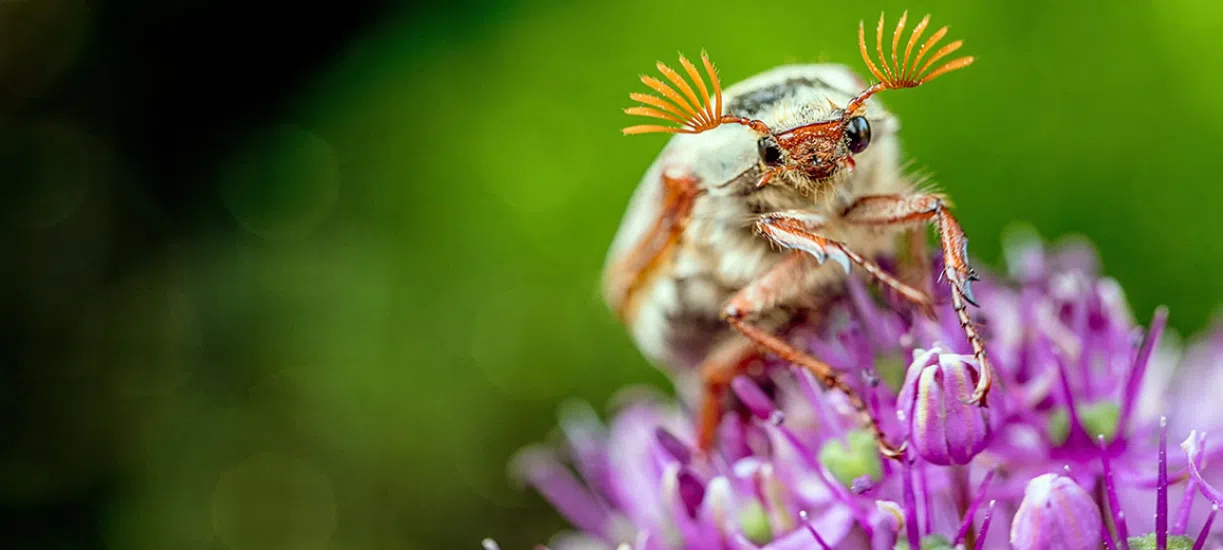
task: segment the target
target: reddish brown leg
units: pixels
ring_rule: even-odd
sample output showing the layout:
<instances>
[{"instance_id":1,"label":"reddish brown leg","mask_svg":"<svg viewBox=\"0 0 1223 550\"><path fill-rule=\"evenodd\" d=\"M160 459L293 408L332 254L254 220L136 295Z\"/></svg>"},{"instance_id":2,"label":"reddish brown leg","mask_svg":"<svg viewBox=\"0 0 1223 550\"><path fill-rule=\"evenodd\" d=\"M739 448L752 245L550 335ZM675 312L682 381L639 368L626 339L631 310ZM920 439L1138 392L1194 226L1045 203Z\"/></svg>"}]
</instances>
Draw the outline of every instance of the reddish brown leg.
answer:
<instances>
[{"instance_id":1,"label":"reddish brown leg","mask_svg":"<svg viewBox=\"0 0 1223 550\"><path fill-rule=\"evenodd\" d=\"M960 225L948 210L946 199L939 195L874 195L860 198L843 213L843 222L861 226L884 226L899 227L932 224L937 228L944 257L944 276L952 286L952 304L981 369L981 376L970 401L974 404L984 405L992 384L992 369L988 364L983 341L967 313L967 304L977 305L971 291L971 282L979 280L967 262L967 239Z\"/></svg>"},{"instance_id":2,"label":"reddish brown leg","mask_svg":"<svg viewBox=\"0 0 1223 550\"><path fill-rule=\"evenodd\" d=\"M663 191L659 214L652 225L614 267L608 272L607 289L608 300L622 320L631 319L635 313L637 292L644 287L666 260L676 246L691 215L693 203L701 191L696 178L676 175L665 172L661 180Z\"/></svg>"},{"instance_id":3,"label":"reddish brown leg","mask_svg":"<svg viewBox=\"0 0 1223 550\"><path fill-rule=\"evenodd\" d=\"M848 274L851 262L858 265L872 277L881 283L893 289L928 316L933 316L933 304L930 295L907 284L883 270L877 263L860 255L842 243L818 235L826 226L824 218L820 215L802 211L786 211L762 215L756 222L756 230L762 235L783 247L803 251L812 255L822 263L829 259L836 261Z\"/></svg>"},{"instance_id":4,"label":"reddish brown leg","mask_svg":"<svg viewBox=\"0 0 1223 550\"><path fill-rule=\"evenodd\" d=\"M722 413L722 405L731 381L746 370L754 356L758 355L755 345L747 339L734 339L714 350L702 364L700 370L704 386L701 399L700 422L698 429L698 442L702 452L711 449ZM794 297L801 288L799 278L808 269L818 268L801 253L795 253L785 258L755 282L743 288L733 296L726 308L733 309L744 303L745 311L757 312L765 310L780 302Z\"/></svg>"},{"instance_id":5,"label":"reddish brown leg","mask_svg":"<svg viewBox=\"0 0 1223 550\"><path fill-rule=\"evenodd\" d=\"M896 458L904 454L905 444L898 448L890 444L877 421L870 413L867 405L854 389L849 386L833 368L748 321L750 317L767 309L780 301L781 293L793 291L807 270L815 267L807 263L805 253L795 252L764 275L735 294L724 309L723 315L729 323L755 345L785 360L811 372L825 388L841 390L849 399L850 403L860 414L875 436L880 452L886 456ZM717 389L707 383L707 393Z\"/></svg>"},{"instance_id":6,"label":"reddish brown leg","mask_svg":"<svg viewBox=\"0 0 1223 550\"><path fill-rule=\"evenodd\" d=\"M697 441L700 450L705 453L712 448L723 412L723 403L731 382L737 376L745 372L752 363L757 354L749 341L741 339L734 339L717 348L705 359L700 368L703 383L698 420Z\"/></svg>"}]
</instances>

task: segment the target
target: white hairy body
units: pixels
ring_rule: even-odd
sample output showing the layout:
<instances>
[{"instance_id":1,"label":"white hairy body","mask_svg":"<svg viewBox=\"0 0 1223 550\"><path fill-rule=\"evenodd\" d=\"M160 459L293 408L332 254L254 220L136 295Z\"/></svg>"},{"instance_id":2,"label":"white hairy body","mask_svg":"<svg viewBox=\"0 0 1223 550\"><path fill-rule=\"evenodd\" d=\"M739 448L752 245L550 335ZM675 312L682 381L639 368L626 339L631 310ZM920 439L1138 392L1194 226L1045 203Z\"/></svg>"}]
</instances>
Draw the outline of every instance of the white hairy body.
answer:
<instances>
[{"instance_id":1,"label":"white hairy body","mask_svg":"<svg viewBox=\"0 0 1223 550\"><path fill-rule=\"evenodd\" d=\"M842 170L829 180L815 182L794 173L757 187L763 169L757 146L758 135L744 125L726 124L702 133L675 135L648 169L631 199L608 255L604 279L605 299L622 315L638 347L649 360L672 371L690 372L729 339L744 339L719 317L733 295L771 270L787 253L753 229L762 213L798 210L824 219L820 235L841 242L867 259L892 249L903 227L856 226L838 222L844 212L859 196L910 193L913 185L902 173L897 133L900 123L873 98L864 111L873 132L869 149L854 157L856 168L851 172ZM760 120L777 133L832 117L832 104L843 107L867 85L845 66L828 64L782 66L757 75L724 90L725 114ZM630 275L616 266L641 243L664 209L663 174L676 178L694 178L700 190L678 241L652 271L629 293L622 292ZM820 264L809 258L812 268L783 288L774 288L768 305L756 315L757 325L774 330L782 328L797 315L816 307L841 290L846 274L837 260Z\"/></svg>"}]
</instances>

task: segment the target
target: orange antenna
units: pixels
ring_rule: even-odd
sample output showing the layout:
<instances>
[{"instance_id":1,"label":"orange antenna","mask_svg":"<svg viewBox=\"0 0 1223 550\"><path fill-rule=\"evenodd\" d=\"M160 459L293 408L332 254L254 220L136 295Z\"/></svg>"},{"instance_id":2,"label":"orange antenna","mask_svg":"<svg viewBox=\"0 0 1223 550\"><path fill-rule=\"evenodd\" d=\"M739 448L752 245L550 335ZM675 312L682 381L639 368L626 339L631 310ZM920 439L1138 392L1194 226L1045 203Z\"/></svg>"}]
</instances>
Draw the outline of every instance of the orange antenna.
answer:
<instances>
[{"instance_id":1,"label":"orange antenna","mask_svg":"<svg viewBox=\"0 0 1223 550\"><path fill-rule=\"evenodd\" d=\"M625 114L645 116L675 123L680 126L667 126L654 124L631 126L623 129L623 134L666 133L680 133L695 134L707 131L726 123L734 123L746 125L759 132L768 133L768 128L762 122L723 115L722 89L716 70L705 51L701 55L701 61L710 81L709 87L695 65L681 54L678 60L696 89L676 71L662 62L658 62L656 66L670 84L650 76L642 75L640 81L662 96L640 93L631 93L630 98L646 105L625 108Z\"/></svg>"},{"instance_id":2,"label":"orange antenna","mask_svg":"<svg viewBox=\"0 0 1223 550\"><path fill-rule=\"evenodd\" d=\"M707 54L702 52L701 59L711 82L714 95L710 96L709 89L695 66L682 55L678 56L680 63L700 92L699 96L690 84L677 72L662 62L656 63L659 70L675 88L658 79L643 75L640 80L663 97L642 93L631 93L629 98L650 106L638 106L625 109L626 114L651 117L677 123L679 127L656 125L638 125L623 129L624 134L660 133L699 133L716 127L722 123L722 90L716 71ZM677 92L676 87L684 93Z\"/></svg>"},{"instance_id":3,"label":"orange antenna","mask_svg":"<svg viewBox=\"0 0 1223 550\"><path fill-rule=\"evenodd\" d=\"M851 113L861 108L867 98L882 90L917 87L946 73L968 66L976 59L971 56L959 57L930 70L938 61L959 49L963 42L956 40L941 47L922 64L923 57L948 33L946 25L935 32L918 48L916 58L912 57L913 49L928 25L930 16L926 15L914 28L912 34L906 44L903 58L898 59L899 46L907 19L907 10L899 19L892 38L891 66L887 62L883 48L885 19L882 13L876 28L876 48L879 66L872 59L866 46L864 23L859 24L859 43L861 54L871 74L879 81L853 99L847 107L846 112Z\"/></svg>"}]
</instances>

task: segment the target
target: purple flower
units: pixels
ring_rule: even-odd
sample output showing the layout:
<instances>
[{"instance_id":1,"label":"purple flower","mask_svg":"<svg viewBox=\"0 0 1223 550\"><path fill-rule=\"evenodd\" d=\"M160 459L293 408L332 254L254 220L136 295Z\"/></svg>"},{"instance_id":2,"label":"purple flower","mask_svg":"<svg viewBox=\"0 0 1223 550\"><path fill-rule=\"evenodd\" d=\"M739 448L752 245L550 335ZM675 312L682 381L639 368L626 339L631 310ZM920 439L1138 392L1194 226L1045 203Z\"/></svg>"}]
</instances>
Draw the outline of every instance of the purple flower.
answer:
<instances>
[{"instance_id":1,"label":"purple flower","mask_svg":"<svg viewBox=\"0 0 1223 550\"><path fill-rule=\"evenodd\" d=\"M1094 550L1100 547L1102 541L1101 532L1102 521L1098 505L1087 492L1070 478L1063 475L1050 473L1038 476L1028 483L1022 500L1011 524L1010 539L1012 547L1016 550Z\"/></svg>"},{"instance_id":2,"label":"purple flower","mask_svg":"<svg viewBox=\"0 0 1223 550\"><path fill-rule=\"evenodd\" d=\"M766 359L763 374L734 379L731 387L744 411L725 412L715 448L708 454L696 452L692 404L641 392L629 393L605 426L589 407L566 407L562 416L564 447L533 446L521 452L514 462L514 474L536 488L577 530L550 541L554 550L797 549L1027 548L1223 548L1223 528L1213 520L1223 500L1223 444L1206 449L1203 432L1223 427L1223 402L1201 383L1223 375L1223 330L1214 331L1181 353L1175 339L1163 339L1167 313L1158 309L1146 330L1137 325L1117 282L1098 275L1092 249L1074 241L1049 251L1035 238L1022 238L1007 246L1009 277L987 275L974 288L997 379L987 410L964 404L979 374L942 285L937 292L937 321L919 315L886 291L880 304L855 280L819 323L796 327L786 336L843 373L892 440L907 438L911 451L901 462L882 458L845 394L824 390L809 373L776 359ZM1182 453L1166 454L1167 431L1187 439ZM678 395L689 395L688 378L680 377ZM1138 519L1156 518L1150 528L1134 529Z\"/></svg>"},{"instance_id":3,"label":"purple flower","mask_svg":"<svg viewBox=\"0 0 1223 550\"><path fill-rule=\"evenodd\" d=\"M985 448L990 435L988 409L967 404L979 378L978 366L971 363L971 356L944 353L937 347L930 350L916 352L898 401L897 417L907 425L911 445L924 460L937 465L966 464Z\"/></svg>"}]
</instances>

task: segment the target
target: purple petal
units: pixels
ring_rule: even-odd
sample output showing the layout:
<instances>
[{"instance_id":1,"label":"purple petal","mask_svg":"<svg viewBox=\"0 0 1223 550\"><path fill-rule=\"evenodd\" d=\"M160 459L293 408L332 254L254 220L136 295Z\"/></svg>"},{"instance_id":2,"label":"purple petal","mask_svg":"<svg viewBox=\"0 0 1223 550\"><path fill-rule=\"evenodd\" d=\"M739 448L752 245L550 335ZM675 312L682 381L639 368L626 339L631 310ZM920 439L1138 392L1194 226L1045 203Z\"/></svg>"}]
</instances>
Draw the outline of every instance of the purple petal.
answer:
<instances>
[{"instance_id":1,"label":"purple petal","mask_svg":"<svg viewBox=\"0 0 1223 550\"><path fill-rule=\"evenodd\" d=\"M655 436L661 448L668 454L673 457L681 464L687 465L691 460L691 452L688 446L682 442L665 428L660 426L655 428Z\"/></svg>"},{"instance_id":2,"label":"purple petal","mask_svg":"<svg viewBox=\"0 0 1223 550\"><path fill-rule=\"evenodd\" d=\"M987 508L976 544L974 546L974 550L983 550L985 542L987 538L994 513L996 502L996 500L991 500Z\"/></svg>"},{"instance_id":3,"label":"purple petal","mask_svg":"<svg viewBox=\"0 0 1223 550\"><path fill-rule=\"evenodd\" d=\"M735 394L754 416L763 420L769 420L776 409L773 403L758 385L747 376L738 376L732 380L731 387Z\"/></svg>"},{"instance_id":4,"label":"purple petal","mask_svg":"<svg viewBox=\"0 0 1223 550\"><path fill-rule=\"evenodd\" d=\"M511 462L511 469L517 477L527 480L562 515L573 524L591 533L604 534L608 525L609 515L606 509L566 467L557 461L551 452L538 448L527 448L520 452Z\"/></svg>"}]
</instances>

